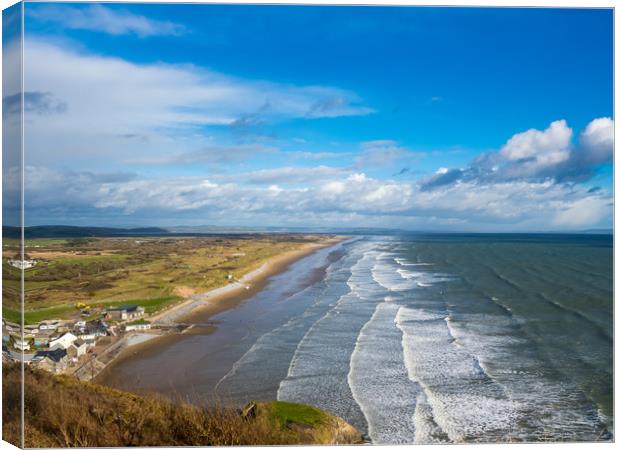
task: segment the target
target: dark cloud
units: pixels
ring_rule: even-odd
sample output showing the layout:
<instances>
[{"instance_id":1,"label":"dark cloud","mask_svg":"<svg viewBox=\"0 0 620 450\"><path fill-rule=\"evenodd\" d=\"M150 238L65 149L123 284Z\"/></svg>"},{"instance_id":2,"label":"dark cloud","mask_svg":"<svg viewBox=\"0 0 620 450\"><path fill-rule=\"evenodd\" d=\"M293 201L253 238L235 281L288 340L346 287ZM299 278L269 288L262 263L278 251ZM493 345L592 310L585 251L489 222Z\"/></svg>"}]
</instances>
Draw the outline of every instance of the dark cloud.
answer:
<instances>
[{"instance_id":1,"label":"dark cloud","mask_svg":"<svg viewBox=\"0 0 620 450\"><path fill-rule=\"evenodd\" d=\"M347 105L347 101L344 97L340 96L333 96L323 99L319 100L312 104L306 113L306 117L320 117L331 114L331 112L339 110Z\"/></svg>"},{"instance_id":2,"label":"dark cloud","mask_svg":"<svg viewBox=\"0 0 620 450\"><path fill-rule=\"evenodd\" d=\"M28 91L24 93L23 104L24 112L44 115L65 113L68 109L67 103L58 99L52 94L48 92ZM21 93L17 93L3 98L3 115L12 115L21 113L22 103Z\"/></svg>"},{"instance_id":3,"label":"dark cloud","mask_svg":"<svg viewBox=\"0 0 620 450\"><path fill-rule=\"evenodd\" d=\"M404 167L406 168L403 168L397 173L393 176L397 176L404 175L406 173L410 172L410 169L408 167Z\"/></svg>"},{"instance_id":4,"label":"dark cloud","mask_svg":"<svg viewBox=\"0 0 620 450\"><path fill-rule=\"evenodd\" d=\"M460 169L450 169L452 170L443 171L432 176L423 181L421 188L422 191L432 190L432 189L451 184L458 180L462 179L465 172Z\"/></svg>"},{"instance_id":5,"label":"dark cloud","mask_svg":"<svg viewBox=\"0 0 620 450\"><path fill-rule=\"evenodd\" d=\"M95 183L123 183L137 179L137 173L121 172L99 173L83 172L79 175L87 178L91 181Z\"/></svg>"},{"instance_id":6,"label":"dark cloud","mask_svg":"<svg viewBox=\"0 0 620 450\"><path fill-rule=\"evenodd\" d=\"M134 140L142 142L149 142L150 140L148 136L143 134L131 133L126 133L124 134L119 134L118 137L129 140Z\"/></svg>"}]
</instances>

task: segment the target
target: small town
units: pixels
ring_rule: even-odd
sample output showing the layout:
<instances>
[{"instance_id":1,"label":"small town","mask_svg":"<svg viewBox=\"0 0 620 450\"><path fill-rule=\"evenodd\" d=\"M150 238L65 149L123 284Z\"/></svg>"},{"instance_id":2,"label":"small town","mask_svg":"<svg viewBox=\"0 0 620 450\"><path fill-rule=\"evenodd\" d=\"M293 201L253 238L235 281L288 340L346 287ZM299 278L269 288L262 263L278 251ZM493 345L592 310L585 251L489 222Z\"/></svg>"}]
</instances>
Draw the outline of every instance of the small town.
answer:
<instances>
[{"instance_id":1,"label":"small town","mask_svg":"<svg viewBox=\"0 0 620 450\"><path fill-rule=\"evenodd\" d=\"M103 309L99 311L83 310L81 314L88 316L89 320L45 320L33 325L24 325L23 330L20 325L3 319L2 348L3 361L18 360L56 374L72 374L82 379L90 379L106 365L101 361L103 356L118 353L127 343L127 338L135 332L148 332L152 327L150 322L145 320L145 307L127 304Z\"/></svg>"}]
</instances>

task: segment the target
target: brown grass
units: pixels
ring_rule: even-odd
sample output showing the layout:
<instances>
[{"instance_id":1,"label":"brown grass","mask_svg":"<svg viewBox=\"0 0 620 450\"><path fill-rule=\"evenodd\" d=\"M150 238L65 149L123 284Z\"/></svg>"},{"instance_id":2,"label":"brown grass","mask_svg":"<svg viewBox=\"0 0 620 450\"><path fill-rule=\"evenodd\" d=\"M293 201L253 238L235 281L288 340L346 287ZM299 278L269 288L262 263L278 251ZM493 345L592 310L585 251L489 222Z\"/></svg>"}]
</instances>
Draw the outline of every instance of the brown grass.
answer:
<instances>
[{"instance_id":1,"label":"brown grass","mask_svg":"<svg viewBox=\"0 0 620 450\"><path fill-rule=\"evenodd\" d=\"M236 409L219 406L207 410L185 403L173 403L157 395L140 396L63 376L55 376L43 371L25 367L25 447L44 447L186 446L229 445L272 445L330 443L330 436L323 424L314 431L306 426L301 427L291 423L283 424L267 414L257 414L244 418ZM19 365L3 364L3 439L20 446L20 393L21 371ZM342 420L329 416L332 425L334 438L339 443L351 443L359 437L342 437Z\"/></svg>"}]
</instances>

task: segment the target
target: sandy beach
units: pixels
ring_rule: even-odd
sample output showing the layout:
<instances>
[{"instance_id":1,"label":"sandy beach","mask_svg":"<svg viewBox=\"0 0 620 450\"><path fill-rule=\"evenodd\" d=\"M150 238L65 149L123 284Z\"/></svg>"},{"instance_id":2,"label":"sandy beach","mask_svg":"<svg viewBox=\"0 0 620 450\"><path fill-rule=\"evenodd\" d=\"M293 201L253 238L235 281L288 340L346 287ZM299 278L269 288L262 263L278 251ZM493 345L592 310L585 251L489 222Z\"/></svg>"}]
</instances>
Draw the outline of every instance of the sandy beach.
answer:
<instances>
[{"instance_id":1,"label":"sandy beach","mask_svg":"<svg viewBox=\"0 0 620 450\"><path fill-rule=\"evenodd\" d=\"M213 316L237 306L244 300L251 297L262 290L268 280L272 277L285 271L290 265L320 249L332 246L346 239L346 237L333 237L317 243L308 243L297 249L280 254L267 260L258 268L233 281L227 285L202 293L191 295L184 301L152 316L147 319L155 326L173 327L181 324L187 326L181 334L209 334L215 331L215 324L209 320ZM153 337L142 341L123 346L121 351L114 352L114 356L108 359L95 376L97 382L103 382L113 374L115 365L140 352L150 354L156 353L169 342L180 337L181 333L157 333L154 329L153 333L145 333Z\"/></svg>"},{"instance_id":2,"label":"sandy beach","mask_svg":"<svg viewBox=\"0 0 620 450\"><path fill-rule=\"evenodd\" d=\"M195 323L191 317L200 312L201 319L232 307L240 301L253 295L261 289L267 279L283 271L292 263L306 256L319 249L333 245L343 240L342 236L328 239L323 242L306 244L298 249L275 256L264 263L258 268L233 281L227 285L202 293L192 295L185 301L150 317L151 323L155 325L172 325L180 323Z\"/></svg>"}]
</instances>

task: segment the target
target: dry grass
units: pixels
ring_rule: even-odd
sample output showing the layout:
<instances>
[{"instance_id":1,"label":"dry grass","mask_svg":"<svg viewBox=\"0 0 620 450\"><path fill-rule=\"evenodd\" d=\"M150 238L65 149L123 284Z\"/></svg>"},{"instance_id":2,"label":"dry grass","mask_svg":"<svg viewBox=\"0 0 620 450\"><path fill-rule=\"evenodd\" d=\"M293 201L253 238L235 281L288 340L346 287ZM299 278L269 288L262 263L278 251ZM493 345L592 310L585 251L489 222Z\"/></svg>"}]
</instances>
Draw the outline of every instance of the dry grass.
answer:
<instances>
[{"instance_id":1,"label":"dry grass","mask_svg":"<svg viewBox=\"0 0 620 450\"><path fill-rule=\"evenodd\" d=\"M343 435L342 430L344 422L326 414L327 421L314 428L304 424L289 423L264 412L243 418L237 410L219 406L207 411L186 403L173 403L156 395L139 396L64 376L56 376L27 367L25 377L25 447L175 446L316 444L334 442L343 443L353 443L360 438L355 432ZM19 365L3 365L3 439L19 446L20 440L20 403L19 388L21 377Z\"/></svg>"}]
</instances>

